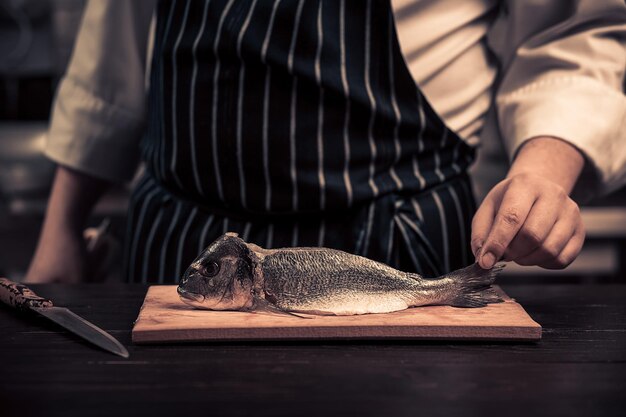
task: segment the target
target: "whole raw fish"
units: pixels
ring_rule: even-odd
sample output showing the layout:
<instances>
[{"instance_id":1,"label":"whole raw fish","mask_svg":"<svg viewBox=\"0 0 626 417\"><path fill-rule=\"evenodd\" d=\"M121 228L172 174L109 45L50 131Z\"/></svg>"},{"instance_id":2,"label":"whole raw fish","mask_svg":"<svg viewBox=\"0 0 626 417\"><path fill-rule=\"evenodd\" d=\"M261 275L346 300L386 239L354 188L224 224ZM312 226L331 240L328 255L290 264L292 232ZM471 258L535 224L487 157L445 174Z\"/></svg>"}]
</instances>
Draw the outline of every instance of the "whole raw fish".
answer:
<instances>
[{"instance_id":1,"label":"whole raw fish","mask_svg":"<svg viewBox=\"0 0 626 417\"><path fill-rule=\"evenodd\" d=\"M502 301L491 287L497 273L503 266L499 265L490 270L484 270L476 264L433 279L425 278L418 274L403 272L363 257L327 248L299 248L267 249L245 242L233 233L227 233L211 244L186 270L177 291L184 302L200 309L221 310L296 312L329 315L351 315L373 313L386 313L423 305L449 305L457 307L482 307L488 304Z\"/></svg>"}]
</instances>

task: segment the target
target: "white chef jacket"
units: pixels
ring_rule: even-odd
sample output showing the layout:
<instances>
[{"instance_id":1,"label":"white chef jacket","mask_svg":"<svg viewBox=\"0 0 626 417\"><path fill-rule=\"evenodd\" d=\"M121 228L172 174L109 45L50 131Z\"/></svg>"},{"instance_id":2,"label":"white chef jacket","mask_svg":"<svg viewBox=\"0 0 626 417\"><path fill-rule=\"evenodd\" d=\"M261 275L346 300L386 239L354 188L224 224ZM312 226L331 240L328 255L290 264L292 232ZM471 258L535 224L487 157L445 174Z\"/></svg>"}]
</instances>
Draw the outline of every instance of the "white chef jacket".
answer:
<instances>
[{"instance_id":1,"label":"white chef jacket","mask_svg":"<svg viewBox=\"0 0 626 417\"><path fill-rule=\"evenodd\" d=\"M623 92L626 63L626 5L623 0L529 1L499 0L391 0L401 49L413 78L446 124L471 145L477 145L482 137L501 137L511 160L524 141L539 136L554 136L569 142L583 153L587 161L585 185L592 179L593 186L577 193L583 198L612 191L626 182L626 97ZM58 88L45 151L48 157L60 164L97 177L113 181L129 180L134 173L139 160L139 144L145 119L146 83L152 33L150 29L155 1L92 0L87 4L70 64Z\"/></svg>"}]
</instances>

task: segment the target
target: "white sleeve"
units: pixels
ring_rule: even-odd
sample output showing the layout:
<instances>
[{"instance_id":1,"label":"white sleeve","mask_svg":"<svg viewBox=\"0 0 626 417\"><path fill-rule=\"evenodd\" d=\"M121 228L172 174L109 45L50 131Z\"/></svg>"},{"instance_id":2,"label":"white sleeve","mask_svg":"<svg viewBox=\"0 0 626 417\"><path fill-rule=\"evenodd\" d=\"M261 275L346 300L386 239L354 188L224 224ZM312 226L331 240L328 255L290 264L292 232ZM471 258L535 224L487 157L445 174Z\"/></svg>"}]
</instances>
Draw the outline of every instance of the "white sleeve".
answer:
<instances>
[{"instance_id":1,"label":"white sleeve","mask_svg":"<svg viewBox=\"0 0 626 417\"><path fill-rule=\"evenodd\" d=\"M623 0L579 0L568 2L543 1L535 2L509 0L506 4L506 11L493 28L489 36L490 46L499 57L503 71L496 99L498 122L505 146L511 160L524 141L539 136L553 136L567 141L579 149L586 157L587 165L575 192L582 199L598 194L605 194L626 183L626 98L623 91L626 62L626 5ZM581 184L587 185L583 190Z\"/></svg>"},{"instance_id":2,"label":"white sleeve","mask_svg":"<svg viewBox=\"0 0 626 417\"><path fill-rule=\"evenodd\" d=\"M146 51L150 25L155 1L91 0L85 8L80 29L69 66L59 85L52 111L52 115L45 152L48 157L60 164L108 181L122 181L130 179L136 170L139 158L139 142L144 124Z\"/></svg>"}]
</instances>

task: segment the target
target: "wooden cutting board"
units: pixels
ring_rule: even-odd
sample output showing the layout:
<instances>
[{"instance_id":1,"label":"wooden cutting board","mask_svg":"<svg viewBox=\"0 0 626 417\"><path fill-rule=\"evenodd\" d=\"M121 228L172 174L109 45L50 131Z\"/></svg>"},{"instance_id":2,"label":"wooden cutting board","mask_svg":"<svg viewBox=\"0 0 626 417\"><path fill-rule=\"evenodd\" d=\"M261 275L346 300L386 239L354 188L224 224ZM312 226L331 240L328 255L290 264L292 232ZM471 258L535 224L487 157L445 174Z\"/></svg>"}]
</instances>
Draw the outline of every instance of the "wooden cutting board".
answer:
<instances>
[{"instance_id":1,"label":"wooden cutting board","mask_svg":"<svg viewBox=\"0 0 626 417\"><path fill-rule=\"evenodd\" d=\"M520 305L497 288L506 302L473 309L436 306L419 307L393 313L353 316L320 316L308 315L309 319L263 313L198 310L181 302L174 286L150 286L132 332L132 341L137 344L148 343L204 341L256 341L279 340L398 339L533 341L541 339L541 326L533 320Z\"/></svg>"}]
</instances>

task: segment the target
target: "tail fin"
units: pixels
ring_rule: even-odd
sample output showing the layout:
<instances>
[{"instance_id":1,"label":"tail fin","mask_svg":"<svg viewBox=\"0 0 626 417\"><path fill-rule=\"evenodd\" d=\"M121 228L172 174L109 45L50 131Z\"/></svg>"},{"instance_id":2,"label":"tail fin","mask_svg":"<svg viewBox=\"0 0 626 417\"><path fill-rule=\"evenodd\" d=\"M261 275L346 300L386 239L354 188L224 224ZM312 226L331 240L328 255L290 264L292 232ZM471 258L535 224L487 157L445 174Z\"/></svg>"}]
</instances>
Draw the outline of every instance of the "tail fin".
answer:
<instances>
[{"instance_id":1,"label":"tail fin","mask_svg":"<svg viewBox=\"0 0 626 417\"><path fill-rule=\"evenodd\" d=\"M476 263L469 266L449 273L441 277L451 279L455 285L456 291L452 291L451 297L446 304L457 307L464 307L468 308L483 307L487 304L504 302L491 286L499 272L504 268L505 264L497 264L492 269L484 270Z\"/></svg>"}]
</instances>

